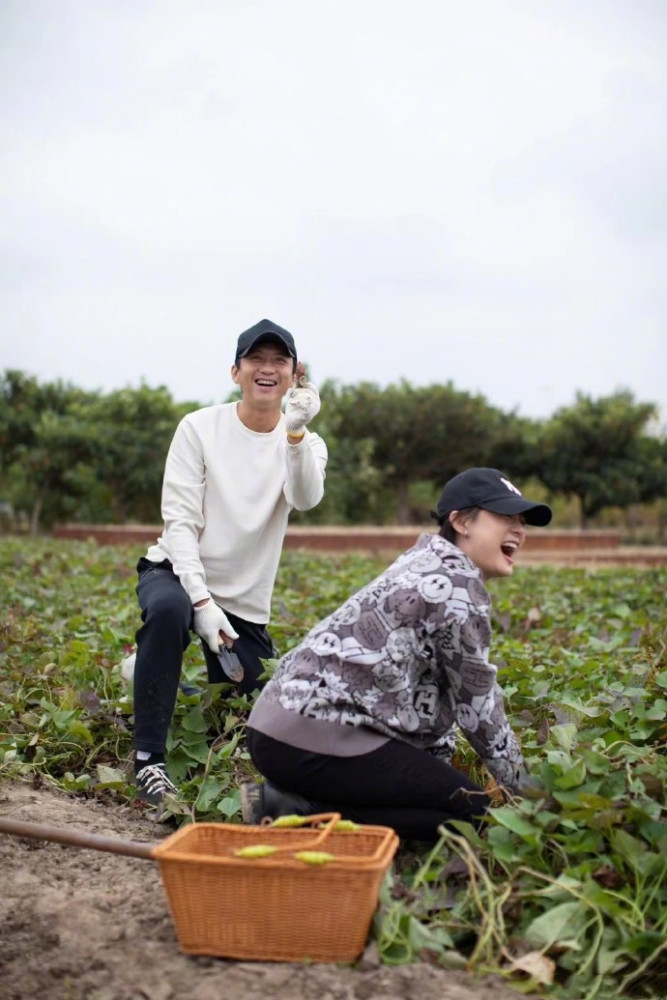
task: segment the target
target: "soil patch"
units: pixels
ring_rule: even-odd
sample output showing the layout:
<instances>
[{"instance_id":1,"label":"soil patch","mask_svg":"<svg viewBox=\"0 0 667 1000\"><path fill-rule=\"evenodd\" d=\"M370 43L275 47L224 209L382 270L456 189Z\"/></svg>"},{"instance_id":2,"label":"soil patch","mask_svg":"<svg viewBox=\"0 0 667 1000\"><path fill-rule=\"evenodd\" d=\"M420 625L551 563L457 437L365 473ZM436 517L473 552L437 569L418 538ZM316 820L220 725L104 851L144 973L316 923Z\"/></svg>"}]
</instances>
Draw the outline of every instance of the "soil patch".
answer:
<instances>
[{"instance_id":1,"label":"soil patch","mask_svg":"<svg viewBox=\"0 0 667 1000\"><path fill-rule=\"evenodd\" d=\"M5 1000L33 1000L36 996L57 1000L220 1000L256 1000L275 997L281 1000L493 1000L519 1000L499 976L474 977L463 972L443 970L424 963L392 967L380 964L371 944L356 966L244 962L181 954L156 862L0 833L0 869L3 873L0 900L0 999ZM171 831L149 819L144 812L124 805L65 795L49 787L6 781L0 783L0 814L24 821L43 823L126 840L157 842Z\"/></svg>"}]
</instances>

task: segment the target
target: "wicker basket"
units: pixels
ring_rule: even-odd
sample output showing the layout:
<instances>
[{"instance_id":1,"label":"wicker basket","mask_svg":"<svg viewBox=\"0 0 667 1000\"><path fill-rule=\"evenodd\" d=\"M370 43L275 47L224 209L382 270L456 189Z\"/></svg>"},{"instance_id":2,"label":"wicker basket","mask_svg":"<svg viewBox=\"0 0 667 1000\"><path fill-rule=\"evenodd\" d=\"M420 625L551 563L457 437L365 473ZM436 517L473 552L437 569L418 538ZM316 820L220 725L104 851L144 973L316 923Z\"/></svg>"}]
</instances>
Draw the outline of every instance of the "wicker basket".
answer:
<instances>
[{"instance_id":1,"label":"wicker basket","mask_svg":"<svg viewBox=\"0 0 667 1000\"><path fill-rule=\"evenodd\" d=\"M398 837L390 827L361 826L354 830L337 829L338 813L308 817L309 825L293 828L207 823L186 825L151 851L158 864L182 952L240 959L287 961L354 962L363 951L377 903L380 885L398 847ZM324 850L336 858L324 865L310 865L294 857L300 850ZM276 846L276 854L259 858L240 858L233 853L240 848L258 844Z\"/></svg>"}]
</instances>

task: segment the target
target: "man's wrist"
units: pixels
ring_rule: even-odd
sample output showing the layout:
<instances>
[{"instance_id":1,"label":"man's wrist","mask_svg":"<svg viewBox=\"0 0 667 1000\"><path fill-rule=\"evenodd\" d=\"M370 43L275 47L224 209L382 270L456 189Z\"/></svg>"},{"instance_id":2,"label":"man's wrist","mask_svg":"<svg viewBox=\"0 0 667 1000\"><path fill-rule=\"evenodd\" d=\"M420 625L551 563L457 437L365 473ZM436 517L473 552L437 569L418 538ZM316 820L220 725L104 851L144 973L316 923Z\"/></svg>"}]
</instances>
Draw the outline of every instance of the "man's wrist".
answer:
<instances>
[{"instance_id":1,"label":"man's wrist","mask_svg":"<svg viewBox=\"0 0 667 1000\"><path fill-rule=\"evenodd\" d=\"M294 433L287 430L287 437L288 443L293 444L297 444L302 441L305 435L305 428L299 432Z\"/></svg>"}]
</instances>

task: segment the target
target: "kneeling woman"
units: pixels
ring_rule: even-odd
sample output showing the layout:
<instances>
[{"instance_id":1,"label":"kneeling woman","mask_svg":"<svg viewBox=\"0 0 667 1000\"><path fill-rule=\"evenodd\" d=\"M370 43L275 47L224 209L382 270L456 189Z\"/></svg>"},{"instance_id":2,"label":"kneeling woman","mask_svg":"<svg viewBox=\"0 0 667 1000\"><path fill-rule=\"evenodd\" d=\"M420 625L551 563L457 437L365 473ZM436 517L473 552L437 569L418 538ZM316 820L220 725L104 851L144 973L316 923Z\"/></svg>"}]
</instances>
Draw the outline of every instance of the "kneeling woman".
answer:
<instances>
[{"instance_id":1,"label":"kneeling woman","mask_svg":"<svg viewBox=\"0 0 667 1000\"><path fill-rule=\"evenodd\" d=\"M491 802L481 787L450 764L458 726L498 784L517 794L527 777L518 743L508 723L494 665L487 659L491 636L490 599L483 581L512 574L515 555L525 540L526 524L545 526L552 519L549 506L527 500L498 469L478 468L464 471L445 484L435 516L441 528L438 534L423 533L412 548L308 633L301 644L284 656L253 707L248 724L248 746L254 764L267 781L242 786L243 819L248 824L290 813L338 812L354 822L392 826L402 838L431 841L437 838L439 825L455 819L474 821L483 815Z\"/></svg>"}]
</instances>

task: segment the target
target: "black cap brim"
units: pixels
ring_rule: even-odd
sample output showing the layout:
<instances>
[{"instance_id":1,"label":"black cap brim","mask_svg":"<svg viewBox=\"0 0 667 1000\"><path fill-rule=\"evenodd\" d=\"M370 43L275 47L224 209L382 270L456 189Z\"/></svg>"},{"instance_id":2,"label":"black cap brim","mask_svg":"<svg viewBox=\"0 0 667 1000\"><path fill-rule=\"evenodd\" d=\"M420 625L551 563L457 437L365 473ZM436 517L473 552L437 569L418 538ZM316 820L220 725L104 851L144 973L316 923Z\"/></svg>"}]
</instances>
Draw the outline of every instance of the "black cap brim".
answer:
<instances>
[{"instance_id":1,"label":"black cap brim","mask_svg":"<svg viewBox=\"0 0 667 1000\"><path fill-rule=\"evenodd\" d=\"M532 503L519 497L503 497L496 500L487 501L478 505L492 512L508 515L523 514L528 525L542 527L549 525L552 518L552 511L548 505L540 503Z\"/></svg>"}]
</instances>

